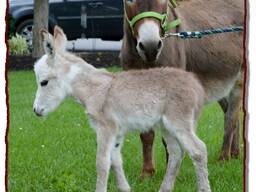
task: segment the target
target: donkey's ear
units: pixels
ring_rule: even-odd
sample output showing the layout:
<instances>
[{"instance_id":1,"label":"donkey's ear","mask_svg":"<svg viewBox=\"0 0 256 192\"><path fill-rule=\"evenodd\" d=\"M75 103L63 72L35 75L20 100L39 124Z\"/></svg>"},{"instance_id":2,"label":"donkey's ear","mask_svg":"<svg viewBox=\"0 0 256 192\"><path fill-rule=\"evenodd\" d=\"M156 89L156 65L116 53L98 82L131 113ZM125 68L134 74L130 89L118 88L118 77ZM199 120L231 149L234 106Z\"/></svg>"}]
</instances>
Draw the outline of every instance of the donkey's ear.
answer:
<instances>
[{"instance_id":1,"label":"donkey's ear","mask_svg":"<svg viewBox=\"0 0 256 192\"><path fill-rule=\"evenodd\" d=\"M40 30L41 37L43 45L44 50L47 55L52 55L54 54L54 50L53 37L46 29L41 29L43 30Z\"/></svg>"},{"instance_id":2,"label":"donkey's ear","mask_svg":"<svg viewBox=\"0 0 256 192\"><path fill-rule=\"evenodd\" d=\"M57 26L55 26L54 31L54 43L56 50L60 51L64 51L66 50L67 38L65 34L61 28Z\"/></svg>"}]
</instances>

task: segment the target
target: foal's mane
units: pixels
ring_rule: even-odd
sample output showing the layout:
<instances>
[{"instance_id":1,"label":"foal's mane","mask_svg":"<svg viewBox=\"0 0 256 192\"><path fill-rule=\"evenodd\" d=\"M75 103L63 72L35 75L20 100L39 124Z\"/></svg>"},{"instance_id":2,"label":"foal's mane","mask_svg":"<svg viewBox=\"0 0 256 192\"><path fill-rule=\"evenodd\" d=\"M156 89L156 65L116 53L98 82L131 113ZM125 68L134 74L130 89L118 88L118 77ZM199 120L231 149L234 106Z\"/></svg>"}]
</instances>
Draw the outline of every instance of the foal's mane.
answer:
<instances>
[{"instance_id":1,"label":"foal's mane","mask_svg":"<svg viewBox=\"0 0 256 192\"><path fill-rule=\"evenodd\" d=\"M66 60L72 63L82 63L86 62L85 60L78 56L74 54L67 51L63 52L62 51L61 56Z\"/></svg>"}]
</instances>

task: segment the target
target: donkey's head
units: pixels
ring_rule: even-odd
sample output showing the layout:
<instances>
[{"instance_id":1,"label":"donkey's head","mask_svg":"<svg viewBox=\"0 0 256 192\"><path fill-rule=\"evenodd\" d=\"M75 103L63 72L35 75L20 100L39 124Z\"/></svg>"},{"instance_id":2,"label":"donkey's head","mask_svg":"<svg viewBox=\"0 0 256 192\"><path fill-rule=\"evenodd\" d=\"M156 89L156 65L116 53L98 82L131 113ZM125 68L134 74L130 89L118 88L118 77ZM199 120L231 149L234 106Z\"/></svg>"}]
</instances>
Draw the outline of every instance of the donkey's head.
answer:
<instances>
[{"instance_id":1,"label":"donkey's head","mask_svg":"<svg viewBox=\"0 0 256 192\"><path fill-rule=\"evenodd\" d=\"M53 36L45 30L41 30L41 37L45 53L45 55L40 58L35 65L34 68L38 88L37 89L36 96L33 107L35 113L39 116L44 116L55 109L64 99L68 95L69 91L69 85L66 78L68 71L68 67L64 60L63 55L65 55L65 48L67 40L65 35L60 27L55 27Z\"/></svg>"},{"instance_id":2,"label":"donkey's head","mask_svg":"<svg viewBox=\"0 0 256 192\"><path fill-rule=\"evenodd\" d=\"M168 0L124 0L124 6L125 16L131 31L132 31L133 36L137 41L136 50L143 60L151 62L157 60L158 57L163 47L163 43L161 37L164 33L164 29L163 27L166 22L168 4Z\"/></svg>"}]
</instances>

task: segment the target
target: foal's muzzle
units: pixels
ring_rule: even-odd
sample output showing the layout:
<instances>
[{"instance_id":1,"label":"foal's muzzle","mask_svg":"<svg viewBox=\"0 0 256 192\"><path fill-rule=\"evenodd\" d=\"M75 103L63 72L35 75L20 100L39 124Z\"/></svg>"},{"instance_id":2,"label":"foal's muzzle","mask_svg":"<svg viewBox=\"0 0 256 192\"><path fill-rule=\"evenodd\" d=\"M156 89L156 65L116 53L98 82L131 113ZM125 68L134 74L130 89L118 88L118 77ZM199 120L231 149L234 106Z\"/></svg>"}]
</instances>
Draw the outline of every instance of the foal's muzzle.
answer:
<instances>
[{"instance_id":1,"label":"foal's muzzle","mask_svg":"<svg viewBox=\"0 0 256 192\"><path fill-rule=\"evenodd\" d=\"M43 116L43 113L44 109L40 109L40 110L35 108L34 106L33 110L35 114L39 117Z\"/></svg>"}]
</instances>

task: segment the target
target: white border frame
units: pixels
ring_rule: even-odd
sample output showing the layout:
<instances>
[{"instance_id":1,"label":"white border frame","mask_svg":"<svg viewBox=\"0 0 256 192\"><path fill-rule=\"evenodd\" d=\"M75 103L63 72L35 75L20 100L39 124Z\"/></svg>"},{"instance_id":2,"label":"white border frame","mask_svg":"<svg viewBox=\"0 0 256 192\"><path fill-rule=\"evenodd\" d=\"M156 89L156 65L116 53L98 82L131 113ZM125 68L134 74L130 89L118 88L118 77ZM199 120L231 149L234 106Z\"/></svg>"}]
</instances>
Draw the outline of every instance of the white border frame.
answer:
<instances>
[{"instance_id":1,"label":"white border frame","mask_svg":"<svg viewBox=\"0 0 256 192\"><path fill-rule=\"evenodd\" d=\"M6 3L5 1L1 3L2 5L0 9L0 52L1 56L0 65L0 123L0 173L0 191L5 191L5 158L6 150L5 139L5 135L7 124L7 110L6 106L5 87L5 70L6 54L5 33L5 25L6 27L5 21Z\"/></svg>"},{"instance_id":2,"label":"white border frame","mask_svg":"<svg viewBox=\"0 0 256 192\"><path fill-rule=\"evenodd\" d=\"M256 123L256 37L255 39L256 31L255 15L256 11L256 4L255 0L249 0L248 10L248 16L247 21L249 21L249 28L247 28L249 31L247 39L249 43L248 46L249 49L247 57L248 76L247 77L248 86L249 90L247 90L248 100L247 108L248 112L247 123L247 133L247 138L249 143L247 147L247 162L249 162L249 166L247 170L247 177L248 175L247 182L247 186L249 183L248 190L250 192L254 192L256 189L256 181L255 183L256 175L256 150L255 152L256 146L256 127L255 129Z\"/></svg>"},{"instance_id":3,"label":"white border frame","mask_svg":"<svg viewBox=\"0 0 256 192\"><path fill-rule=\"evenodd\" d=\"M248 10L248 14L253 13L246 19L250 23L247 29L250 32L247 32L247 40L249 43L249 53L247 59L247 65L248 69L247 78L248 85L247 96L248 100L247 109L249 114L247 117L247 129L249 145L247 145L247 162L249 162L247 169L249 178L247 178L247 185L248 192L254 192L256 189L256 181L255 183L256 175L256 126L256 64L256 25L255 18L256 8L256 4L255 0L249 0ZM1 55L0 66L0 120L0 181L0 191L5 191L5 156L6 152L5 147L5 135L7 123L6 103L5 90L5 68L6 56L5 33L5 19L6 3L2 3L2 5L0 8L0 26L2 26L0 29L0 51Z\"/></svg>"}]
</instances>

